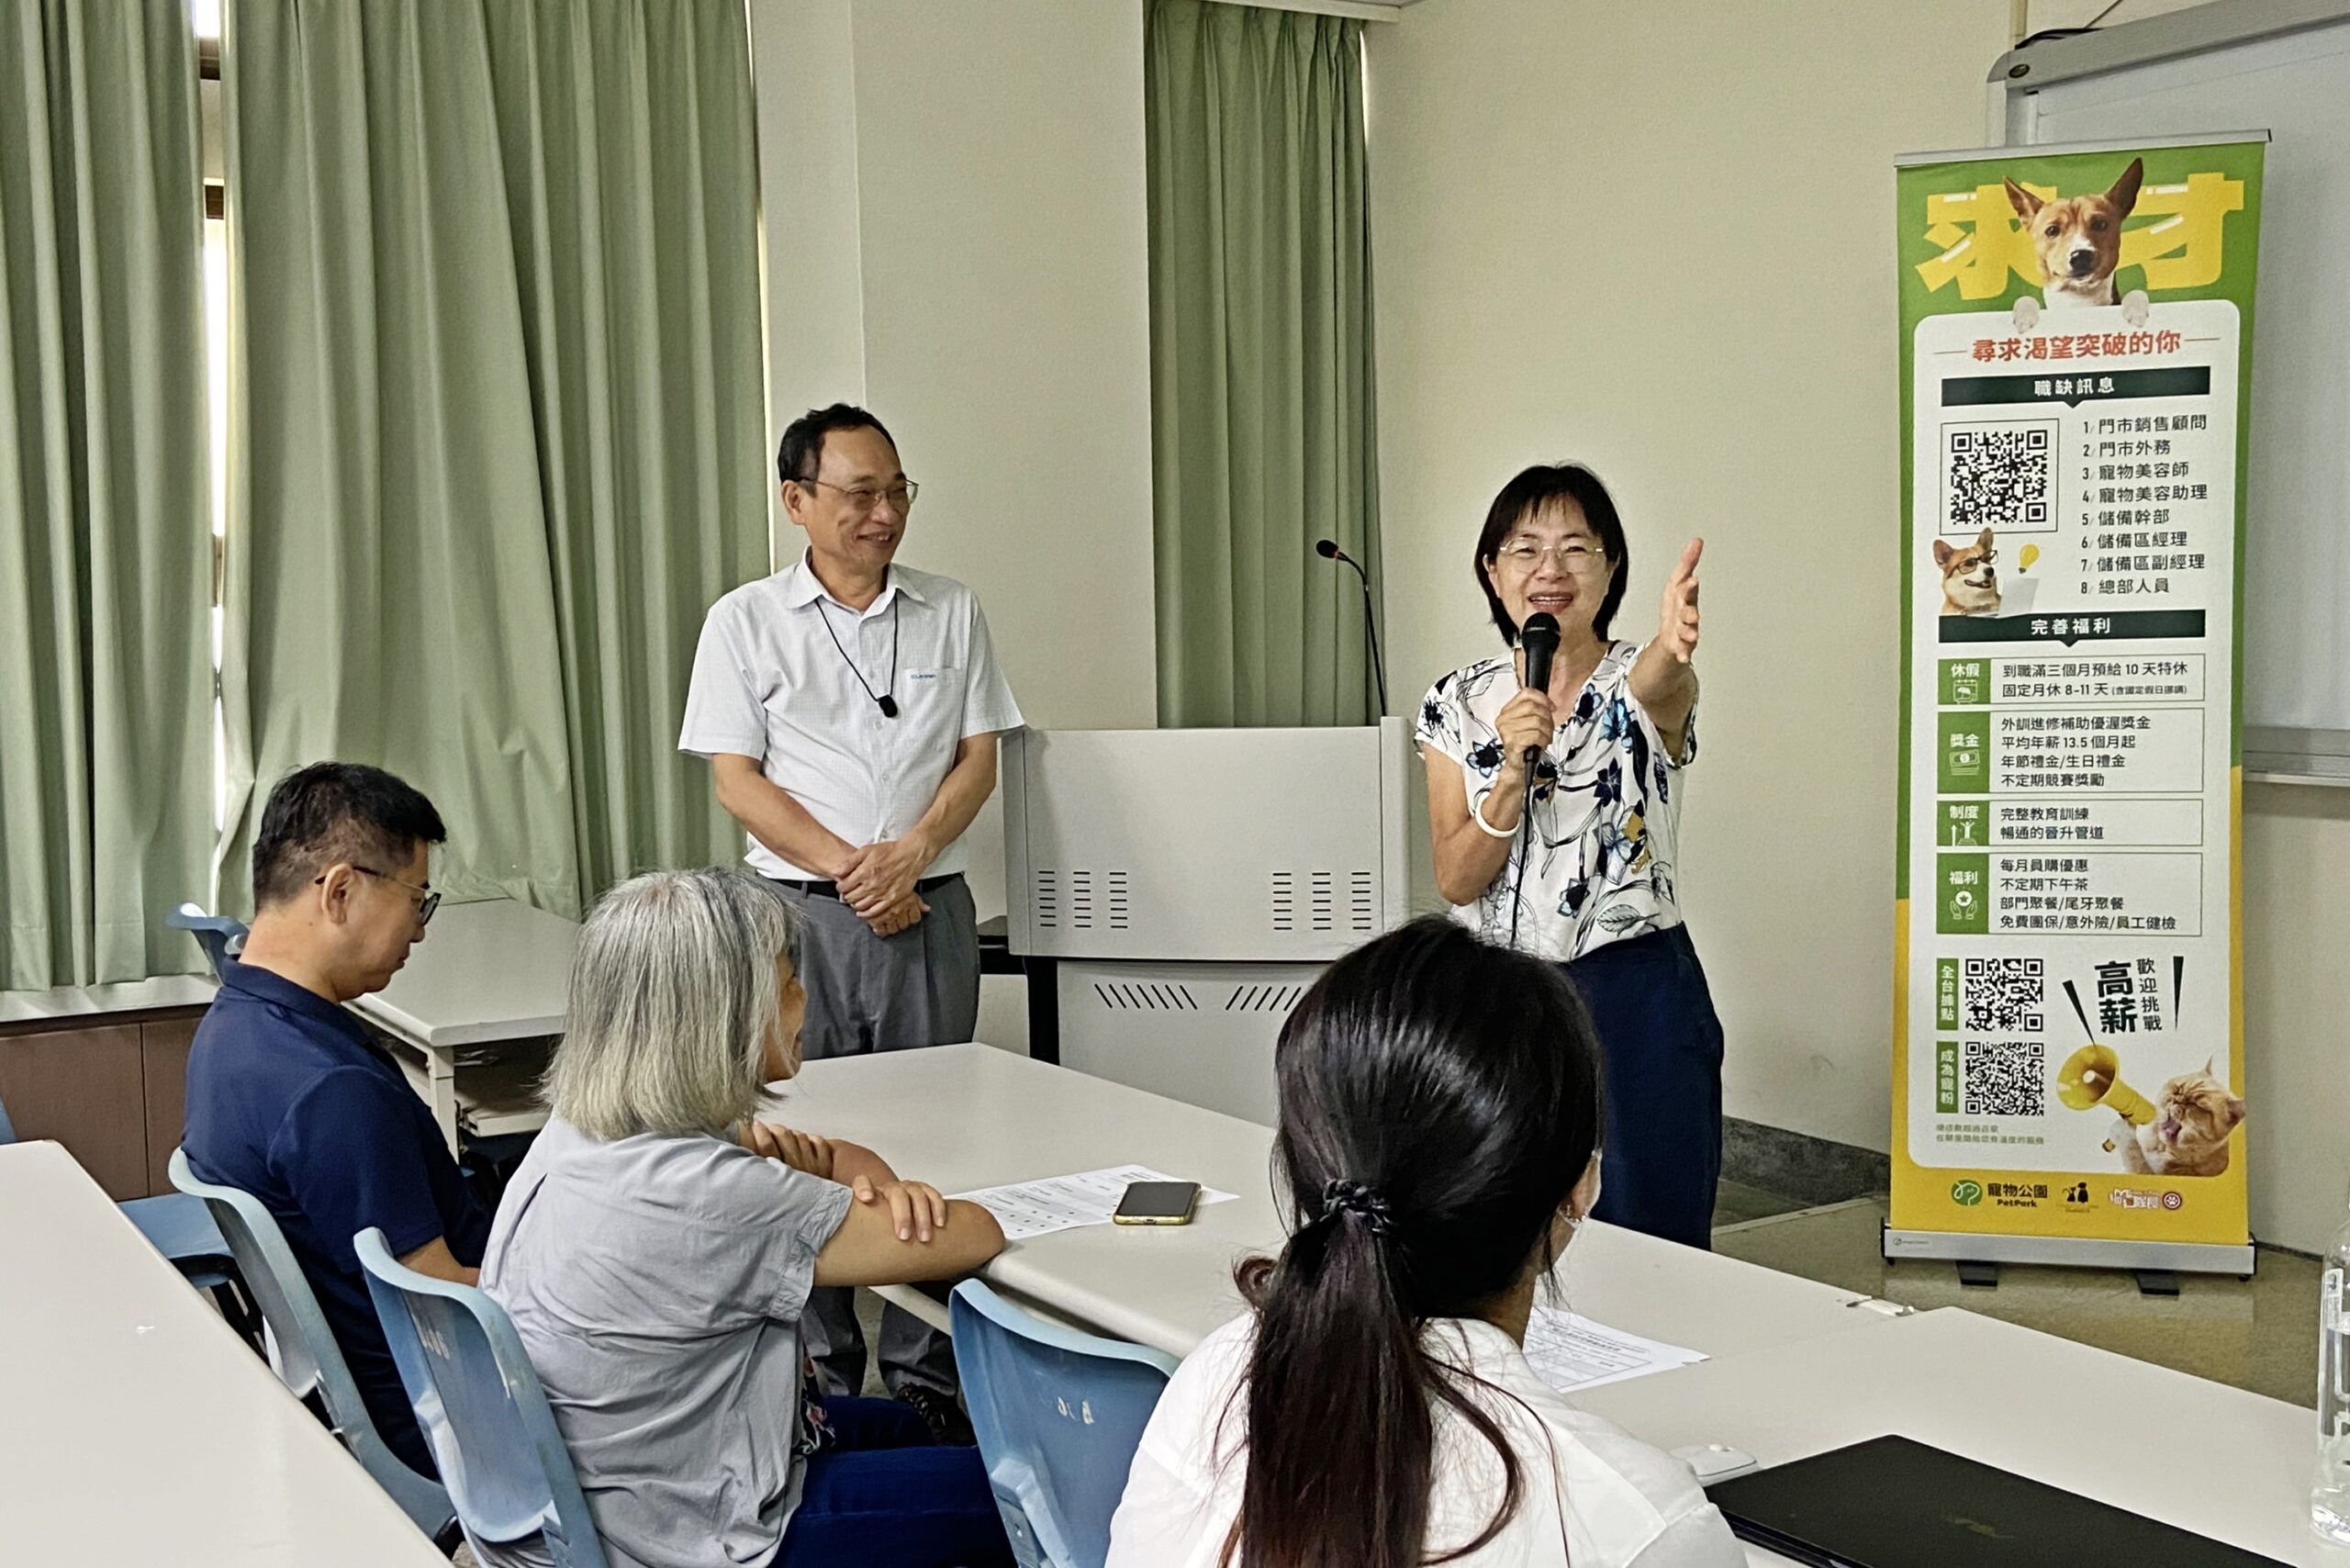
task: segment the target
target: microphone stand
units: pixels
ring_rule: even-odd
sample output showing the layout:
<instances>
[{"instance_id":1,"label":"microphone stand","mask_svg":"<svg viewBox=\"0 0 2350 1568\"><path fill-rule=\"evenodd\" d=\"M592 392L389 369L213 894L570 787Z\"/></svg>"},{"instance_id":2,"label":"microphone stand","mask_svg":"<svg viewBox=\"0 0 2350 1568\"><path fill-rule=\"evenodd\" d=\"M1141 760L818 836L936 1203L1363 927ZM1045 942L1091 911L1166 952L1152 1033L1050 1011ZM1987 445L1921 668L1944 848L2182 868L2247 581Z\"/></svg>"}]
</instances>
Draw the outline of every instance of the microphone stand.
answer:
<instances>
[{"instance_id":1,"label":"microphone stand","mask_svg":"<svg viewBox=\"0 0 2350 1568\"><path fill-rule=\"evenodd\" d=\"M1366 569L1350 555L1334 548L1331 555L1355 570L1360 579L1365 605L1366 628L1371 666L1376 685L1378 702L1378 717L1383 718L1389 711L1388 697L1378 636L1371 592Z\"/></svg>"}]
</instances>

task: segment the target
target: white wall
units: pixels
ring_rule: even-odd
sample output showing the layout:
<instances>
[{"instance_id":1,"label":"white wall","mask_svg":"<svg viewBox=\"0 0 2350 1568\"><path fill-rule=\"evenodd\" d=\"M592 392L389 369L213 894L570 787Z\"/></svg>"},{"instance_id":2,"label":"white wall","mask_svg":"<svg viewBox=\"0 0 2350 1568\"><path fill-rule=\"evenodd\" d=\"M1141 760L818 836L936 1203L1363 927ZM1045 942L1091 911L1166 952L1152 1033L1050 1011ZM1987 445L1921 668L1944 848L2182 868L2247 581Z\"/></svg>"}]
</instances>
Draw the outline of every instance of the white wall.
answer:
<instances>
[{"instance_id":1,"label":"white wall","mask_svg":"<svg viewBox=\"0 0 2350 1568\"><path fill-rule=\"evenodd\" d=\"M1706 537L1701 756L1685 797L1682 890L1730 1040L1726 1089L1730 1114L1874 1148L1886 1148L1897 665L1896 307L1890 242L1892 158L1908 150L1975 144L1984 123L1982 71L2006 45L2007 6L1997 0L1926 6L1820 0L1801 11L1662 0L1630 7L1575 0L1432 0L1371 35L1371 134L1391 674L1400 694L1497 645L1468 567L1485 503L1527 462L1573 457L1592 464L1618 496L1635 568L1617 631L1647 636L1665 569L1689 536Z\"/></svg>"},{"instance_id":2,"label":"white wall","mask_svg":"<svg viewBox=\"0 0 2350 1568\"><path fill-rule=\"evenodd\" d=\"M901 558L967 581L979 595L1013 688L1031 723L1052 727L1149 726L1156 716L1140 6L1089 0L999 0L981 7L914 0L753 0L768 264L770 411L776 424L836 398L863 402L892 428L909 472L924 486ZM983 915L1002 912L1001 815L993 805L972 831L973 886ZM798 550L796 536L778 524L779 559Z\"/></svg>"},{"instance_id":3,"label":"white wall","mask_svg":"<svg viewBox=\"0 0 2350 1568\"><path fill-rule=\"evenodd\" d=\"M1028 722L1042 727L1148 727L1156 722L1141 5L1100 0L992 0L983 7L921 0L751 0L767 243L769 409L776 431L804 409L838 399L863 402L892 429L909 472L924 487L901 558L969 583L987 611L998 650ZM970 831L971 882L982 918L1003 912L1001 802L991 802ZM1003 1046L1025 1041L1024 1002L1016 982L990 981L983 992L980 1036ZM777 506L778 560L800 548Z\"/></svg>"},{"instance_id":4,"label":"white wall","mask_svg":"<svg viewBox=\"0 0 2350 1568\"><path fill-rule=\"evenodd\" d=\"M906 548L910 561L963 578L979 593L1018 695L1032 722L1047 727L1151 726L1156 710L1141 6L1120 0L993 0L986 6L941 6L934 0L856 0L855 17L867 391L925 488Z\"/></svg>"},{"instance_id":5,"label":"white wall","mask_svg":"<svg viewBox=\"0 0 2350 1568\"><path fill-rule=\"evenodd\" d=\"M2244 791L2244 1025L2247 1054L2248 1153L2253 1223L2256 1237L2303 1250L2319 1251L2344 1220L2350 1186L2350 1068L2345 1068L2344 981L2350 958L2350 790L2312 786L2251 785Z\"/></svg>"},{"instance_id":6,"label":"white wall","mask_svg":"<svg viewBox=\"0 0 2350 1568\"><path fill-rule=\"evenodd\" d=\"M1618 494L1636 565L1618 632L1645 636L1664 568L1688 535L1706 536L1703 756L1685 796L1684 892L1730 1040L1726 1088L1729 1114L1877 1149L1886 1148L1897 667L1897 427L1891 161L1899 153L1982 142L1986 67L2008 45L2009 6L1998 0L1888 6L1874 0L1818 0L1799 9L1656 0L1635 7L1580 0L1428 0L1370 34L1371 133L1391 679L1402 702L1440 673L1496 645L1467 567L1483 507L1503 479L1528 462L1572 456L1593 463ZM2350 918L2326 891L2350 879L2350 800L2255 789L2247 798L2245 932L2255 1231L2288 1245L2315 1247L2333 1227L2350 1168L2350 1084L2324 953L2350 954Z\"/></svg>"},{"instance_id":7,"label":"white wall","mask_svg":"<svg viewBox=\"0 0 2350 1568\"><path fill-rule=\"evenodd\" d=\"M753 0L750 12L759 152L767 297L766 341L770 450L783 425L800 412L837 400L862 401L866 384L861 210L856 110L856 67L851 0ZM770 522L779 561L797 552L788 541L779 485L769 485Z\"/></svg>"}]
</instances>

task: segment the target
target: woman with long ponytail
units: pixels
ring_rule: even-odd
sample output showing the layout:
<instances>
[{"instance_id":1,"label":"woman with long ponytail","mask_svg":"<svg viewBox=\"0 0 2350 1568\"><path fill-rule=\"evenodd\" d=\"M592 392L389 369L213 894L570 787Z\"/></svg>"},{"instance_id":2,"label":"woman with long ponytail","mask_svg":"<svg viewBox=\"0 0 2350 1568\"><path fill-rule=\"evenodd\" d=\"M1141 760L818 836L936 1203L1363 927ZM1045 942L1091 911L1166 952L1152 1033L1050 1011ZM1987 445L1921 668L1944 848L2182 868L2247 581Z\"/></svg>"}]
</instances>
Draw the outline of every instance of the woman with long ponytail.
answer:
<instances>
[{"instance_id":1,"label":"woman with long ponytail","mask_svg":"<svg viewBox=\"0 0 2350 1568\"><path fill-rule=\"evenodd\" d=\"M1738 1568L1744 1556L1684 1464L1571 1406L1533 1373L1520 1350L1536 1292L1597 1199L1602 1118L1599 1056L1588 1013L1556 967L1486 944L1454 923L1431 917L1371 942L1333 965L1284 1025L1276 1052L1281 1120L1273 1159L1292 1234L1278 1257L1244 1261L1236 1277L1251 1311L1209 1337L1177 1372L1146 1432L1113 1529L1108 1568L1480 1568L1572 1562L1576 1568Z\"/></svg>"}]
</instances>

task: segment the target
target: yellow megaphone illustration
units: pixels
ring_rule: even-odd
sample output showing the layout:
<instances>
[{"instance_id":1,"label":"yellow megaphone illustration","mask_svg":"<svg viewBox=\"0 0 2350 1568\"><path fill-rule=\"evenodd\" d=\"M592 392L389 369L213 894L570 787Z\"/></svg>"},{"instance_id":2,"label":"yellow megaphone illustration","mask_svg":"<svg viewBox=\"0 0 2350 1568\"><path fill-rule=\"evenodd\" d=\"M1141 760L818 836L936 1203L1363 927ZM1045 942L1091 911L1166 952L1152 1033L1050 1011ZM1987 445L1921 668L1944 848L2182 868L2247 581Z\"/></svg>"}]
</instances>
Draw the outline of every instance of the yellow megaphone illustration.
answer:
<instances>
[{"instance_id":1,"label":"yellow megaphone illustration","mask_svg":"<svg viewBox=\"0 0 2350 1568\"><path fill-rule=\"evenodd\" d=\"M2067 1107L2084 1112L2102 1106L2115 1113L2133 1127L2150 1124L2157 1118L2154 1105L2120 1079L2118 1055L2112 1048L2098 1041L2073 981L2067 979L2063 986L2090 1043L2075 1052L2061 1068L2057 1076L2059 1097ZM2118 1139L2109 1137L2102 1146L2109 1153L2117 1148Z\"/></svg>"},{"instance_id":2,"label":"yellow megaphone illustration","mask_svg":"<svg viewBox=\"0 0 2350 1568\"><path fill-rule=\"evenodd\" d=\"M2074 1053L2060 1069L2057 1081L2060 1099L2070 1108L2086 1112L2102 1106L2112 1111L2134 1126L2144 1126L2155 1120L2156 1107L2119 1078L2117 1052L2102 1043L2091 1043Z\"/></svg>"}]
</instances>

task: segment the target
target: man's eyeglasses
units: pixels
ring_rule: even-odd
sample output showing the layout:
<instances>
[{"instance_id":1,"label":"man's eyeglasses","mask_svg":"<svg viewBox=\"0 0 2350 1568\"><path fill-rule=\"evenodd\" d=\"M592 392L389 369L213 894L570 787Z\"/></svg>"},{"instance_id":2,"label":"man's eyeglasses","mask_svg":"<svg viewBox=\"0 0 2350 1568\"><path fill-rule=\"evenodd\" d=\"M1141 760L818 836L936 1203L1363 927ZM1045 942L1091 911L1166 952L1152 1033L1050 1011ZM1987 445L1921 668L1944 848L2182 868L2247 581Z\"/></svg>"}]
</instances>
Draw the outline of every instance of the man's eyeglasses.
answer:
<instances>
[{"instance_id":1,"label":"man's eyeglasses","mask_svg":"<svg viewBox=\"0 0 2350 1568\"><path fill-rule=\"evenodd\" d=\"M428 925L442 901L442 893L409 883L386 872L352 863L352 868L363 874L394 883L420 896L416 910L416 923L420 927ZM322 884L327 878L322 874L314 879L313 885Z\"/></svg>"},{"instance_id":2,"label":"man's eyeglasses","mask_svg":"<svg viewBox=\"0 0 2350 1568\"><path fill-rule=\"evenodd\" d=\"M839 491L856 510L868 513L885 498L899 512L909 510L918 496L920 487L917 482L906 479L887 487L845 487L809 476L792 481L804 486L823 487Z\"/></svg>"},{"instance_id":3,"label":"man's eyeglasses","mask_svg":"<svg viewBox=\"0 0 2350 1568\"><path fill-rule=\"evenodd\" d=\"M1604 557L1604 552L1586 542L1574 540L1562 541L1547 547L1530 540L1519 539L1505 543L1495 553L1498 559L1515 567L1530 571L1545 553L1554 556L1562 569L1577 574L1590 569Z\"/></svg>"}]
</instances>

